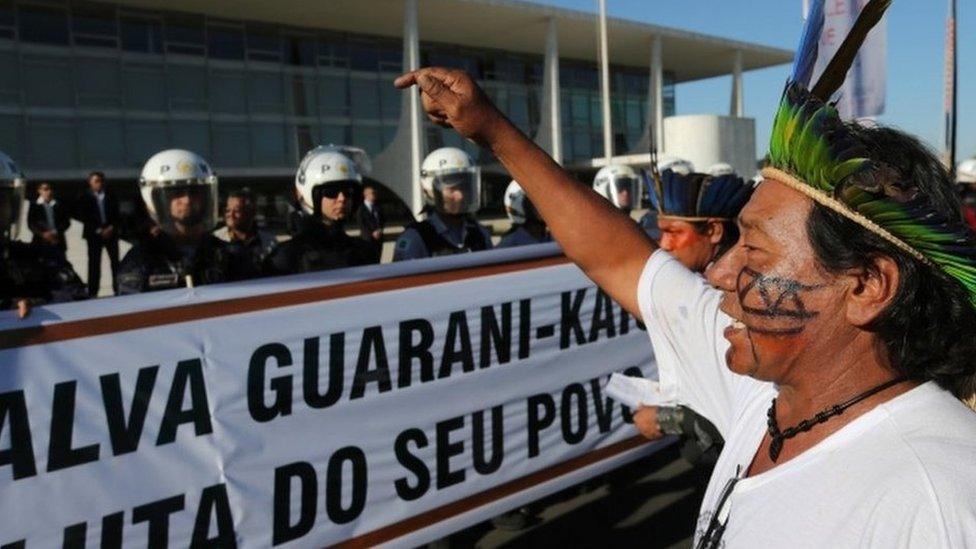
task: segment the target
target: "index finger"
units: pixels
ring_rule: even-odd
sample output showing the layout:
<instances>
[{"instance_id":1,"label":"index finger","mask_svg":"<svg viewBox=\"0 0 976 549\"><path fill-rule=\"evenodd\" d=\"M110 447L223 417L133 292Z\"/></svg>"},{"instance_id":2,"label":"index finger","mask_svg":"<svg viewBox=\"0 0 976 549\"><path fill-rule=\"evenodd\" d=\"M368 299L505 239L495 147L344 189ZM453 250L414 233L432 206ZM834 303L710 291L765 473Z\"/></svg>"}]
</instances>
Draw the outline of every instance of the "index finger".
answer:
<instances>
[{"instance_id":1,"label":"index finger","mask_svg":"<svg viewBox=\"0 0 976 549\"><path fill-rule=\"evenodd\" d=\"M442 67L425 67L405 73L398 77L394 81L394 86L398 88L403 89L418 84L418 77L423 74L436 78L446 85L452 71Z\"/></svg>"},{"instance_id":2,"label":"index finger","mask_svg":"<svg viewBox=\"0 0 976 549\"><path fill-rule=\"evenodd\" d=\"M393 83L396 88L403 89L415 85L419 70L405 73L396 78Z\"/></svg>"}]
</instances>

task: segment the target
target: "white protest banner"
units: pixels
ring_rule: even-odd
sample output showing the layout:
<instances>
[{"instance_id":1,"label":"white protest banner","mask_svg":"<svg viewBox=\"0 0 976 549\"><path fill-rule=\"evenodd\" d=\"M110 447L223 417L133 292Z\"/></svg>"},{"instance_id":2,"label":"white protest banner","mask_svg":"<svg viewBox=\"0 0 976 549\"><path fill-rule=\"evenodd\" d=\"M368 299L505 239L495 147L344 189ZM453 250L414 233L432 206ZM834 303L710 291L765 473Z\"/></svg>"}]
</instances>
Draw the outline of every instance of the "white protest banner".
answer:
<instances>
[{"instance_id":1,"label":"white protest banner","mask_svg":"<svg viewBox=\"0 0 976 549\"><path fill-rule=\"evenodd\" d=\"M838 111L843 119L851 119L877 116L883 114L886 101L886 19L882 19L869 33L863 45L858 51L856 58L836 98ZM818 58L814 69L812 82L816 82L820 75L834 56L863 8L869 0L826 0L824 7L825 22L819 45Z\"/></svg>"},{"instance_id":2,"label":"white protest banner","mask_svg":"<svg viewBox=\"0 0 976 549\"><path fill-rule=\"evenodd\" d=\"M605 395L602 387L612 372L656 378L650 346L641 327L550 246L521 249L166 292L38 309L25 324L4 312L0 326L0 545L24 541L26 547L182 547L220 543L242 547L418 545L481 521L652 452L658 446L645 444L628 422L630 411Z\"/></svg>"}]
</instances>

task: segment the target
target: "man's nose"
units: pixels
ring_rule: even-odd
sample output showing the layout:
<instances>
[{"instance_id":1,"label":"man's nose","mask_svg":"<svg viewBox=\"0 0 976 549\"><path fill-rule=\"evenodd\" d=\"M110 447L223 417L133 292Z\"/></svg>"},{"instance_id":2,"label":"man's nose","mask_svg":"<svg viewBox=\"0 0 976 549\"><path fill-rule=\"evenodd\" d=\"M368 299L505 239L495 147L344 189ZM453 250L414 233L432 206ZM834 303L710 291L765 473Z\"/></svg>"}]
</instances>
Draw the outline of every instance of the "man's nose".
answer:
<instances>
[{"instance_id":1,"label":"man's nose","mask_svg":"<svg viewBox=\"0 0 976 549\"><path fill-rule=\"evenodd\" d=\"M673 238L666 233L661 236L659 245L661 249L669 252L673 250Z\"/></svg>"},{"instance_id":2,"label":"man's nose","mask_svg":"<svg viewBox=\"0 0 976 549\"><path fill-rule=\"evenodd\" d=\"M745 253L744 249L739 246L733 246L716 261L709 265L705 273L706 278L711 285L719 289L727 291L735 291L738 274L742 269Z\"/></svg>"}]
</instances>

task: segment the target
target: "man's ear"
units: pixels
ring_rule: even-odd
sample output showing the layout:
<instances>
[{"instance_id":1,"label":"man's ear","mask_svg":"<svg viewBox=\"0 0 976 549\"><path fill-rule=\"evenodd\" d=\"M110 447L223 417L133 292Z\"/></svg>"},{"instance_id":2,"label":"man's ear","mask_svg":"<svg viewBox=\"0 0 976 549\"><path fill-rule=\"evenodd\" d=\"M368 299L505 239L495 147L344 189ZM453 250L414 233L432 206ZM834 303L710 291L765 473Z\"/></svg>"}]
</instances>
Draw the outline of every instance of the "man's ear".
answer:
<instances>
[{"instance_id":1,"label":"man's ear","mask_svg":"<svg viewBox=\"0 0 976 549\"><path fill-rule=\"evenodd\" d=\"M849 277L851 284L850 291L846 298L846 318L853 325L863 327L874 321L884 312L894 299L899 289L900 283L900 273L898 265L890 256L878 255L871 259L871 267L863 270L850 272L843 276Z\"/></svg>"},{"instance_id":2,"label":"man's ear","mask_svg":"<svg viewBox=\"0 0 976 549\"><path fill-rule=\"evenodd\" d=\"M723 239L725 231L725 226L724 222L713 219L707 220L707 235L711 244L718 245Z\"/></svg>"}]
</instances>

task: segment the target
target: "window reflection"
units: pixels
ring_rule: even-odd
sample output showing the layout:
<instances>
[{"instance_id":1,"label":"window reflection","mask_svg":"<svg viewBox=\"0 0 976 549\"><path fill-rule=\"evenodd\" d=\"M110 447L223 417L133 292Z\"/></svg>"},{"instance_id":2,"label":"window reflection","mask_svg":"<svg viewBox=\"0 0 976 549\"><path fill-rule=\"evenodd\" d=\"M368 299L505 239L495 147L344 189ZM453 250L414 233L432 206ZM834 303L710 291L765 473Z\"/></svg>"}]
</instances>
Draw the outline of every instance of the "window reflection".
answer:
<instances>
[{"instance_id":1,"label":"window reflection","mask_svg":"<svg viewBox=\"0 0 976 549\"><path fill-rule=\"evenodd\" d=\"M66 60L45 56L23 56L22 60L24 64L22 74L24 90L28 105L37 107L70 108L74 107L74 101L70 65Z\"/></svg>"},{"instance_id":2,"label":"window reflection","mask_svg":"<svg viewBox=\"0 0 976 549\"><path fill-rule=\"evenodd\" d=\"M13 151L30 109L42 108L74 137L65 148L74 151L55 160L78 168L113 161L134 167L161 146L181 146L214 156L216 165L293 167L304 148L319 142L352 143L374 154L383 150L394 138L404 95L387 84L403 67L403 53L399 40L351 33L286 27L101 4L66 3L62 6L4 2L0 4L0 40L19 34L23 43L45 45L22 52L0 51L0 105L21 109L17 124L2 129L7 151ZM538 132L540 122L543 56L429 43L421 43L422 62L461 68L470 72L516 124L532 136ZM565 59L560 61L564 155L567 161L580 160L602 150L597 65ZM612 112L617 150L636 146L646 126L648 74L639 68L612 67ZM457 145L480 157L483 153L464 140L428 126L429 146ZM50 166L51 147L21 146L27 166ZM674 113L673 78L665 73L664 114ZM265 137L254 132L268 130Z\"/></svg>"},{"instance_id":3,"label":"window reflection","mask_svg":"<svg viewBox=\"0 0 976 549\"><path fill-rule=\"evenodd\" d=\"M166 41L166 52L171 53L189 55L201 55L205 54L203 21L202 17L197 17L185 15L166 15L164 34Z\"/></svg>"},{"instance_id":4,"label":"window reflection","mask_svg":"<svg viewBox=\"0 0 976 549\"><path fill-rule=\"evenodd\" d=\"M46 167L63 169L74 167L77 163L77 145L74 135L73 120L43 117L30 117L27 121L27 139L26 139L28 158L35 162L41 159Z\"/></svg>"},{"instance_id":5,"label":"window reflection","mask_svg":"<svg viewBox=\"0 0 976 549\"><path fill-rule=\"evenodd\" d=\"M208 50L208 56L216 59L233 60L244 60L244 35L243 30L239 28L220 26L209 26L207 30Z\"/></svg>"},{"instance_id":6,"label":"window reflection","mask_svg":"<svg viewBox=\"0 0 976 549\"><path fill-rule=\"evenodd\" d=\"M107 168L119 166L124 164L123 128L121 121L112 119L82 119L81 124L80 142L81 154L81 160L84 164L93 168Z\"/></svg>"},{"instance_id":7,"label":"window reflection","mask_svg":"<svg viewBox=\"0 0 976 549\"><path fill-rule=\"evenodd\" d=\"M164 66L157 64L126 63L123 69L122 78L124 93L124 103L127 110L142 111L166 111L166 91Z\"/></svg>"},{"instance_id":8,"label":"window reflection","mask_svg":"<svg viewBox=\"0 0 976 549\"><path fill-rule=\"evenodd\" d=\"M117 48L119 43L118 32L118 25L114 11L111 7L94 5L79 5L74 8L72 14L72 35L74 44L81 46L112 48Z\"/></svg>"},{"instance_id":9,"label":"window reflection","mask_svg":"<svg viewBox=\"0 0 976 549\"><path fill-rule=\"evenodd\" d=\"M245 124L217 122L213 124L213 163L217 165L230 166L250 166L250 147L248 129Z\"/></svg>"},{"instance_id":10,"label":"window reflection","mask_svg":"<svg viewBox=\"0 0 976 549\"><path fill-rule=\"evenodd\" d=\"M246 26L247 36L247 55L248 59L256 61L273 62L280 62L282 54L281 49L281 43L277 27L261 25L250 24Z\"/></svg>"},{"instance_id":11,"label":"window reflection","mask_svg":"<svg viewBox=\"0 0 976 549\"><path fill-rule=\"evenodd\" d=\"M210 73L211 110L218 113L243 114L247 112L247 90L243 71L235 71L215 70Z\"/></svg>"},{"instance_id":12,"label":"window reflection","mask_svg":"<svg viewBox=\"0 0 976 549\"><path fill-rule=\"evenodd\" d=\"M146 159L157 152L170 146L170 142L166 123L158 121L127 121L125 129L125 144L127 165L134 167L141 168Z\"/></svg>"},{"instance_id":13,"label":"window reflection","mask_svg":"<svg viewBox=\"0 0 976 549\"><path fill-rule=\"evenodd\" d=\"M124 51L158 54L163 52L162 24L157 20L132 16L128 17L122 16L121 21L121 46Z\"/></svg>"},{"instance_id":14,"label":"window reflection","mask_svg":"<svg viewBox=\"0 0 976 549\"><path fill-rule=\"evenodd\" d=\"M26 42L57 45L65 45L69 44L68 19L66 10L21 4L18 9L19 33L20 39Z\"/></svg>"}]
</instances>

